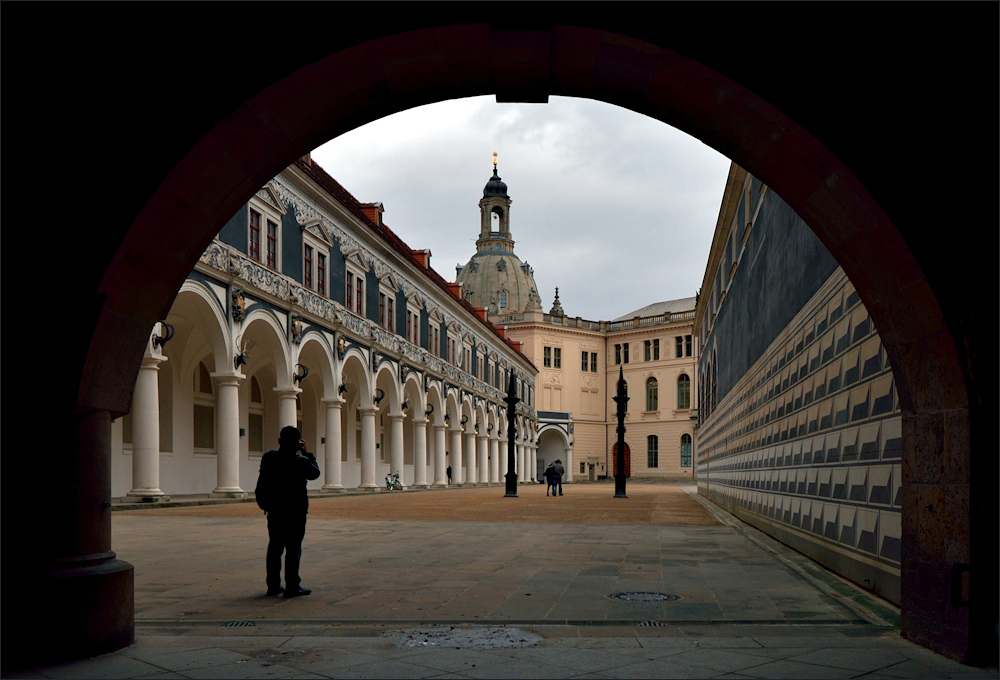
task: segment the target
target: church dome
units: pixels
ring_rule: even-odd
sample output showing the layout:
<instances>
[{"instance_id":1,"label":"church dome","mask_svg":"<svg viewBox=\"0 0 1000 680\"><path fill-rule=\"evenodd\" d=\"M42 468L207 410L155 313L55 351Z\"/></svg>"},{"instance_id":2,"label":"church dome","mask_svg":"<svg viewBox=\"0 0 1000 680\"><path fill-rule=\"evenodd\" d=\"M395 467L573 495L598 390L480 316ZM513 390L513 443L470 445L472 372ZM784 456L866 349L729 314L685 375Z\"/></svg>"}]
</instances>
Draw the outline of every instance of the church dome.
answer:
<instances>
[{"instance_id":1,"label":"church dome","mask_svg":"<svg viewBox=\"0 0 1000 680\"><path fill-rule=\"evenodd\" d=\"M484 198L498 196L508 198L507 190L507 186L498 175L496 166L495 165L493 175L486 185L483 194Z\"/></svg>"}]
</instances>

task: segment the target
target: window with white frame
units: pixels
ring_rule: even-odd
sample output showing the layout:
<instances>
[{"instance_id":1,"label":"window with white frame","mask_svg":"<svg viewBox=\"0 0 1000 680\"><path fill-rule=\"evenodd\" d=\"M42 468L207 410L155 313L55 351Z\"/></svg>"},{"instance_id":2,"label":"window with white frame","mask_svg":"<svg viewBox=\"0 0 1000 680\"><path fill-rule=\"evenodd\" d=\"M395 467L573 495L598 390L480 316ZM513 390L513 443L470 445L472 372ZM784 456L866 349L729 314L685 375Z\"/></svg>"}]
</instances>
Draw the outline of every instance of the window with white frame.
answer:
<instances>
[{"instance_id":1,"label":"window with white frame","mask_svg":"<svg viewBox=\"0 0 1000 680\"><path fill-rule=\"evenodd\" d=\"M345 305L349 310L362 317L366 316L366 297L365 293L366 283L366 270L356 258L349 257L346 264L345 287Z\"/></svg>"},{"instance_id":2,"label":"window with white frame","mask_svg":"<svg viewBox=\"0 0 1000 680\"><path fill-rule=\"evenodd\" d=\"M379 297L378 322L380 326L391 332L395 332L396 320L396 286L390 276L384 276L379 283Z\"/></svg>"},{"instance_id":3,"label":"window with white frame","mask_svg":"<svg viewBox=\"0 0 1000 680\"><path fill-rule=\"evenodd\" d=\"M280 271L281 251L280 226L281 216L276 208L255 195L248 204L248 254L250 258L265 265L273 270Z\"/></svg>"},{"instance_id":4,"label":"window with white frame","mask_svg":"<svg viewBox=\"0 0 1000 680\"><path fill-rule=\"evenodd\" d=\"M683 434L681 438L681 467L692 467L692 438L690 434Z\"/></svg>"},{"instance_id":5,"label":"window with white frame","mask_svg":"<svg viewBox=\"0 0 1000 680\"><path fill-rule=\"evenodd\" d=\"M303 229L303 286L326 297L329 288L328 279L328 257L329 245L325 243L314 234Z\"/></svg>"}]
</instances>

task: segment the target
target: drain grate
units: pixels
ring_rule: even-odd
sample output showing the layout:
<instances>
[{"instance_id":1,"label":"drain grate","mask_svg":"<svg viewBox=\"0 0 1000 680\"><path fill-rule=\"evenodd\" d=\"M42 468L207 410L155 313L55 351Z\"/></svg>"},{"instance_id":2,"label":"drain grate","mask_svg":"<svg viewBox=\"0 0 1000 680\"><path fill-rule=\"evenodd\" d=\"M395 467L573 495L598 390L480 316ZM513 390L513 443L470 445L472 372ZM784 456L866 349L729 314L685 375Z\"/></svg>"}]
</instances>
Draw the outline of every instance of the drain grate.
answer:
<instances>
[{"instance_id":1,"label":"drain grate","mask_svg":"<svg viewBox=\"0 0 1000 680\"><path fill-rule=\"evenodd\" d=\"M638 627L663 627L667 625L663 622L657 621L643 621L638 624Z\"/></svg>"},{"instance_id":2,"label":"drain grate","mask_svg":"<svg viewBox=\"0 0 1000 680\"><path fill-rule=\"evenodd\" d=\"M606 596L608 599L635 604L650 605L679 600L681 596L677 595L654 592L620 592Z\"/></svg>"},{"instance_id":3,"label":"drain grate","mask_svg":"<svg viewBox=\"0 0 1000 680\"><path fill-rule=\"evenodd\" d=\"M236 621L231 621L224 624L223 627L229 628L242 627L254 627L255 625L254 621L242 620Z\"/></svg>"}]
</instances>

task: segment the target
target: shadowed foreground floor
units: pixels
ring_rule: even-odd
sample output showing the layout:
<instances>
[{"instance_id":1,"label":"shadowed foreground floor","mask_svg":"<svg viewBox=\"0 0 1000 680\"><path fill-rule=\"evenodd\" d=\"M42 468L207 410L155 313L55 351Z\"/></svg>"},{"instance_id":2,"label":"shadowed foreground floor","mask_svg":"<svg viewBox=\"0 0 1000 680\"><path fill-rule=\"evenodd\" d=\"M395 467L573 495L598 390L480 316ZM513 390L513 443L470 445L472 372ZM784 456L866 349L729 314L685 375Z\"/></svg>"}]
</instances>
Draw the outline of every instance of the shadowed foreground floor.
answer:
<instances>
[{"instance_id":1,"label":"shadowed foreground floor","mask_svg":"<svg viewBox=\"0 0 1000 680\"><path fill-rule=\"evenodd\" d=\"M135 565L137 642L128 649L93 659L28 671L9 677L268 677L560 677L819 678L996 677L949 661L899 638L897 610L858 591L801 556L690 494L693 489L661 484L630 484L628 500L614 499L611 484L569 485L563 498L546 497L544 487L521 487L519 499L503 499L498 487L313 499L303 550L302 581L314 594L291 600L264 596L265 519L254 504L166 508L113 515L114 546L119 556ZM656 592L680 596L676 600L649 605L617 601L606 596L623 592ZM468 641L513 640L513 647L485 649Z\"/></svg>"}]
</instances>

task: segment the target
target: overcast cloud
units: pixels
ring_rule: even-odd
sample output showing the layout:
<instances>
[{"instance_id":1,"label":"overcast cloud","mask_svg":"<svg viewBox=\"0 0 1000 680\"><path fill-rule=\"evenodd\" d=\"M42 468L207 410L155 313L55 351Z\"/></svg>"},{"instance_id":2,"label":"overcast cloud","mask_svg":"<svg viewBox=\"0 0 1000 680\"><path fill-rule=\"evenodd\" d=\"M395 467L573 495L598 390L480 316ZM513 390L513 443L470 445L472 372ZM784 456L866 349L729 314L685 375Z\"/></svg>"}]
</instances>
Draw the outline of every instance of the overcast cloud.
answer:
<instances>
[{"instance_id":1,"label":"overcast cloud","mask_svg":"<svg viewBox=\"0 0 1000 680\"><path fill-rule=\"evenodd\" d=\"M592 100L552 97L548 104L497 104L492 96L442 102L395 114L347 133L315 150L311 157L362 202L382 201L385 223L413 248L430 248L433 267L448 280L455 280L455 264L465 264L473 255L479 227L479 200L492 172L492 152L498 152L498 169L512 200L510 216L516 256L532 265L545 311L551 306L556 285L566 314L594 320L612 319L654 302L693 296L701 283L730 163L724 156L682 132L634 112Z\"/></svg>"}]
</instances>

